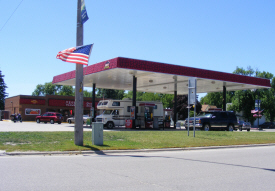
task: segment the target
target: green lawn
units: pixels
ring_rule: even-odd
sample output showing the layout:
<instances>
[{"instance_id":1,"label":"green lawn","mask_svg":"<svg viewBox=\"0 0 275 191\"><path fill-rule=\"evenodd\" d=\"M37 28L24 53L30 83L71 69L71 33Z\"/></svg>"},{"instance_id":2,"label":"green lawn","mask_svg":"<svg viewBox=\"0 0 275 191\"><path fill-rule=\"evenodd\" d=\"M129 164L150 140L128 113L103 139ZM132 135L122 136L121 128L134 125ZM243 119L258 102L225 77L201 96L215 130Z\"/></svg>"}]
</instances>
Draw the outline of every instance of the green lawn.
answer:
<instances>
[{"instance_id":1,"label":"green lawn","mask_svg":"<svg viewBox=\"0 0 275 191\"><path fill-rule=\"evenodd\" d=\"M0 150L6 150L7 152L18 151L69 151L92 150L110 150L133 149L143 149L166 148L179 148L194 147L215 146L234 145L257 144L275 143L275 132L246 132L210 131L211 132L197 131L196 134L196 138L193 137L193 133L191 130L189 138L186 131L109 131L104 133L104 146L98 146L92 145L92 132L84 132L84 146L78 146L74 145L74 132L0 132Z\"/></svg>"}]
</instances>

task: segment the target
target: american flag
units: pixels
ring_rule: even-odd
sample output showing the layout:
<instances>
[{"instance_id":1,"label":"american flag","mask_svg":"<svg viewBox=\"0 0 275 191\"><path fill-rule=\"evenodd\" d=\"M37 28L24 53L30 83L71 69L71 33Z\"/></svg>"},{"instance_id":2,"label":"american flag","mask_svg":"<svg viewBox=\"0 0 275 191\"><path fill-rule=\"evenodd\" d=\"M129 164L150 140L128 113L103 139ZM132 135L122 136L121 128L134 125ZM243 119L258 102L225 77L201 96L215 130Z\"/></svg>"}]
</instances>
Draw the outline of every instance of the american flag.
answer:
<instances>
[{"instance_id":1,"label":"american flag","mask_svg":"<svg viewBox=\"0 0 275 191\"><path fill-rule=\"evenodd\" d=\"M87 45L74 48L76 47L74 47L61 51L57 54L56 58L59 59L64 60L62 61L69 62L79 64L88 65L89 58L93 45L94 44L89 44L91 45Z\"/></svg>"}]
</instances>

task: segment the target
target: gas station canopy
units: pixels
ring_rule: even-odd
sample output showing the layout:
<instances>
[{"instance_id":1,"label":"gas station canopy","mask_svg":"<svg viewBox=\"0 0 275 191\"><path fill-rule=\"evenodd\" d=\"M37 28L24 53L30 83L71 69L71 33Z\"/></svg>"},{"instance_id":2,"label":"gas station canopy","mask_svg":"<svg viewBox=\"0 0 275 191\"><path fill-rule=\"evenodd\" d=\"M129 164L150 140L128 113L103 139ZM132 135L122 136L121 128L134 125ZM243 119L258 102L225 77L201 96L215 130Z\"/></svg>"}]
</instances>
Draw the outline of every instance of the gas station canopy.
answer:
<instances>
[{"instance_id":1,"label":"gas station canopy","mask_svg":"<svg viewBox=\"0 0 275 191\"><path fill-rule=\"evenodd\" d=\"M133 76L137 77L137 91L142 92L150 92L168 94L174 94L175 88L175 83L177 83L177 95L188 94L188 77L197 77L197 93L222 92L224 86L227 91L231 91L251 89L255 89L270 88L270 80L261 78L239 75L234 74L188 67L148 61L119 57L112 59L91 65L83 68L84 77L83 82L83 87L92 87L95 83L97 88L124 90L132 90L133 86ZM54 77L53 82L54 84L75 86L75 71L71 71Z\"/></svg>"}]
</instances>

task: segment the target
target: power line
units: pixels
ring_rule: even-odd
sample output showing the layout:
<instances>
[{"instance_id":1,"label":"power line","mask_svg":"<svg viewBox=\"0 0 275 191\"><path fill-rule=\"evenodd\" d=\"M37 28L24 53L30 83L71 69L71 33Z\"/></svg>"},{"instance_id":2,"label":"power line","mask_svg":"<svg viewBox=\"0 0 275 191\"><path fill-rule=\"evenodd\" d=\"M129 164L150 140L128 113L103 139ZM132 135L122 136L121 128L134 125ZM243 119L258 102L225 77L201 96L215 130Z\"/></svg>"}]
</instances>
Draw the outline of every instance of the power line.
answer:
<instances>
[{"instance_id":1,"label":"power line","mask_svg":"<svg viewBox=\"0 0 275 191\"><path fill-rule=\"evenodd\" d=\"M0 30L1 33L2 30L8 22L13 15L16 11L23 1L23 0L18 4L18 5L11 15L7 20Z\"/></svg>"}]
</instances>

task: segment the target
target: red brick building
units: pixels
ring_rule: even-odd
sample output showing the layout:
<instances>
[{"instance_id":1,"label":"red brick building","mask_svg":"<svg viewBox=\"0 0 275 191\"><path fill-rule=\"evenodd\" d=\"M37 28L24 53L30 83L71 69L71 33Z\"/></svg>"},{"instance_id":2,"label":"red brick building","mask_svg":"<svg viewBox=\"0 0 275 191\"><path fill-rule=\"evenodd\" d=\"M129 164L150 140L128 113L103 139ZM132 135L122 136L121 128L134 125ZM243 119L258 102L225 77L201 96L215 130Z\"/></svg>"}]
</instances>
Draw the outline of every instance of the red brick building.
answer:
<instances>
[{"instance_id":1,"label":"red brick building","mask_svg":"<svg viewBox=\"0 0 275 191\"><path fill-rule=\"evenodd\" d=\"M24 121L35 121L35 117L42 114L46 112L57 112L61 113L64 117L64 122L69 117L73 115L74 115L74 111L75 97L73 96L63 96L53 95L39 96L17 95L19 96L10 97L5 99L5 111L9 111L11 115L12 114L16 113L20 113ZM90 98L84 97L83 107L84 109L83 114L86 115L90 114L90 113L92 106L92 98ZM100 98L96 98L96 101L95 106L99 102Z\"/></svg>"}]
</instances>

